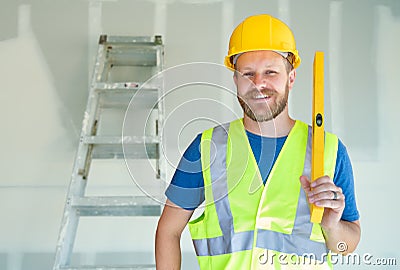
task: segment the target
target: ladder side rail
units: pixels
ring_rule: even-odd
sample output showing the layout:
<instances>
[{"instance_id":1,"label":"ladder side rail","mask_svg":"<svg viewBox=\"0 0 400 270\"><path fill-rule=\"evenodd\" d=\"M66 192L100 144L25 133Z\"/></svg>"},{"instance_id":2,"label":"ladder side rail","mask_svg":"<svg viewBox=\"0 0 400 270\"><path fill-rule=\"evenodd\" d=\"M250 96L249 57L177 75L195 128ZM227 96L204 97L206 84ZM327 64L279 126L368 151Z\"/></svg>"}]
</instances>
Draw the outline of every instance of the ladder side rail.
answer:
<instances>
[{"instance_id":1,"label":"ladder side rail","mask_svg":"<svg viewBox=\"0 0 400 270\"><path fill-rule=\"evenodd\" d=\"M166 164L165 155L162 149L163 136L164 120L165 111L164 96L164 82L163 75L159 73L164 69L164 47L161 43L158 47L159 47L157 59L158 73L161 78L160 80L159 93L158 91L159 96L158 113L158 121L157 130L159 138L159 146L158 144L159 150L159 176L161 181L160 190L164 188L166 177L165 172L166 174Z\"/></svg>"},{"instance_id":2,"label":"ladder side rail","mask_svg":"<svg viewBox=\"0 0 400 270\"><path fill-rule=\"evenodd\" d=\"M91 154L93 145L83 143L83 138L96 132L96 118L97 113L93 113L98 110L98 93L91 87L85 112L85 116L82 123L82 127L78 149L75 158L73 171L71 176L71 180L68 189L67 196L60 228L60 232L57 242L55 258L54 269L57 269L70 263L70 256L72 253L75 237L69 237L74 234L75 236L79 222L79 213L72 208L71 203L74 197L83 197L85 192L89 170L89 166L91 162ZM100 64L104 59L103 47L100 43L99 47L94 70L92 77L92 87L99 77L98 75L102 70L102 65Z\"/></svg>"},{"instance_id":3,"label":"ladder side rail","mask_svg":"<svg viewBox=\"0 0 400 270\"><path fill-rule=\"evenodd\" d=\"M92 76L91 81L90 89L92 89L97 85L95 84L102 81L102 80L105 69L105 65L104 64L106 61L107 53L105 47L106 49L107 43L107 36L103 34L100 38L96 57L95 64Z\"/></svg>"},{"instance_id":4,"label":"ladder side rail","mask_svg":"<svg viewBox=\"0 0 400 270\"><path fill-rule=\"evenodd\" d=\"M71 200L75 197L83 197L87 183L87 178L91 161L91 154L93 145L83 143L83 139L86 135L86 125L92 125L91 130L95 129L96 123L94 119L89 117L91 109L97 109L97 99L93 97L88 99L88 108L85 112L85 119L83 125L79 144L74 163L73 173L72 173L67 195L60 231L59 238L57 242L55 266L55 270L59 266L68 264L70 260L70 255L72 252L74 241L74 237L67 237L76 232L79 221L79 214L71 207Z\"/></svg>"}]
</instances>

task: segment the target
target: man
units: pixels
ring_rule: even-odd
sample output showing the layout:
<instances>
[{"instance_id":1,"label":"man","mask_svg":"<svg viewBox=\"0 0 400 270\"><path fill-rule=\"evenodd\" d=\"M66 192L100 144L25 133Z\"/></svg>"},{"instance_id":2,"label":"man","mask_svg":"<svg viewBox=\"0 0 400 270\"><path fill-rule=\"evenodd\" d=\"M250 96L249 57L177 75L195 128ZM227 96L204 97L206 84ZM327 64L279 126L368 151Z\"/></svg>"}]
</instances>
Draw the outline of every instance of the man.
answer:
<instances>
[{"instance_id":1,"label":"man","mask_svg":"<svg viewBox=\"0 0 400 270\"><path fill-rule=\"evenodd\" d=\"M244 113L243 118L205 131L194 140L185 153L166 192L168 199L159 221L156 236L156 259L157 269L180 269L181 258L180 245L181 233L188 222L201 269L332 269L329 251L345 254L354 251L360 239L359 213L356 207L352 169L345 147L334 134L325 133L325 175L310 184L310 169L311 129L305 124L290 118L287 105L288 95L293 87L300 60L292 32L284 23L269 15L256 15L246 19L233 31L224 65L234 70L233 78L237 88L237 96ZM321 224L311 224L309 206L313 203L325 208ZM205 200L204 212L198 219L189 222L193 212Z\"/></svg>"}]
</instances>

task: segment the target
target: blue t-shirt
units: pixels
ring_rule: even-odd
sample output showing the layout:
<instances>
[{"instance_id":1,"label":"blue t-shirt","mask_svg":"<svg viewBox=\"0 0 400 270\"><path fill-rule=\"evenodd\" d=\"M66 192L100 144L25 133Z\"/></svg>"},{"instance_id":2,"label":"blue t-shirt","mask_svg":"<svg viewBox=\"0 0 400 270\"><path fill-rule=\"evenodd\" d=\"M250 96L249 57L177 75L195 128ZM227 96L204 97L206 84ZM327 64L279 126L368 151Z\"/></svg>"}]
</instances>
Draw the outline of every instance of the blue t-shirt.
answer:
<instances>
[{"instance_id":1,"label":"blue t-shirt","mask_svg":"<svg viewBox=\"0 0 400 270\"><path fill-rule=\"evenodd\" d=\"M165 193L169 200L181 207L188 210L194 210L205 200L204 195L204 183L201 164L200 149L201 134L199 134L189 146L186 150L175 172L170 184ZM339 141L336 164L333 182L342 189L345 196L345 208L341 219L352 222L359 219L359 213L357 209L355 197L353 173L351 163L346 148L340 140ZM262 177L264 184L267 179L272 167L286 140L287 136L278 138L263 137L246 131L247 136ZM275 149L275 151L262 151L262 149Z\"/></svg>"}]
</instances>

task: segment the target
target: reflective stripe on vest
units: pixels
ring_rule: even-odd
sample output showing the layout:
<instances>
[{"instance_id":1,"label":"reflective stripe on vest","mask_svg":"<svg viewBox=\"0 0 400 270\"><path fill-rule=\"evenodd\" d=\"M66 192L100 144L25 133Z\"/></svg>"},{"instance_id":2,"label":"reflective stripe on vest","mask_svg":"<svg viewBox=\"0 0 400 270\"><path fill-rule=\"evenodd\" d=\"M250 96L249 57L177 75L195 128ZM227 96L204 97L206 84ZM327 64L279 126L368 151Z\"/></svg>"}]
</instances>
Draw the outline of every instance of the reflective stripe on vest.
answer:
<instances>
[{"instance_id":1,"label":"reflective stripe on vest","mask_svg":"<svg viewBox=\"0 0 400 270\"><path fill-rule=\"evenodd\" d=\"M228 134L229 124L224 124L213 129L211 144L218 147L218 152L216 147L210 147L210 158L212 161L210 168L212 191L216 210L221 230L222 230L222 236L212 238L198 239L193 240L195 249L198 256L212 256L230 253L245 250L252 250L254 231L248 231L235 233L232 222L232 215L228 198L227 196L228 192L226 166L226 153L228 138Z\"/></svg>"},{"instance_id":2,"label":"reflective stripe on vest","mask_svg":"<svg viewBox=\"0 0 400 270\"><path fill-rule=\"evenodd\" d=\"M230 141L228 129L233 125L238 125L237 121L230 124L220 126L203 133L202 141L212 139L205 148L209 151L209 157L202 160L204 177L211 178L211 186L205 184L206 200L206 211L210 212L208 217L205 217L205 213L199 218L189 223L195 249L198 256L214 256L242 251L251 250L255 247L284 253L300 255L314 253L316 258L326 258L321 255L328 252L319 225L317 227L309 222L310 215L309 208L304 191L300 188L294 220L294 224L289 225L290 232L282 232L278 230L261 228L254 223L253 228L243 231L235 231L234 217L228 195L231 187L228 188L227 163L231 154L228 145ZM305 153L303 175L310 175L311 153L311 128L308 126L308 139L304 140ZM198 223L207 222L203 219L212 218L212 212L216 213L218 225L208 227L211 232L199 232L199 228L194 225ZM305 124L297 121L293 132L303 132ZM334 161L329 163L328 172L333 175ZM336 136L329 135L333 143L327 143L334 145ZM337 147L333 149L329 155L336 154ZM215 228L219 225L220 234ZM247 162L256 162L247 158ZM255 195L261 197L262 192ZM261 206L261 219L263 210ZM209 234L218 236L210 237ZM257 170L257 176L261 179ZM246 200L246 194L242 197ZM316 236L312 234L320 234ZM254 240L256 234L256 242Z\"/></svg>"}]
</instances>

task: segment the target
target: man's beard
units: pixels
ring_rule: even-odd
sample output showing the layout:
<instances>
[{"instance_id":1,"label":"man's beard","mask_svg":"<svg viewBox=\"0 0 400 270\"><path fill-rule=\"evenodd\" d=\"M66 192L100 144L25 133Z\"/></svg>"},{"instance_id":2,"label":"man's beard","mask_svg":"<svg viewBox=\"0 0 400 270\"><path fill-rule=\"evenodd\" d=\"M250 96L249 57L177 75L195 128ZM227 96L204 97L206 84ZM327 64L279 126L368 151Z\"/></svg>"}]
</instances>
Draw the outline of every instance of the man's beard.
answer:
<instances>
[{"instance_id":1,"label":"man's beard","mask_svg":"<svg viewBox=\"0 0 400 270\"><path fill-rule=\"evenodd\" d=\"M276 118L287 106L289 91L289 87L286 83L284 95L280 96L276 96L276 100L271 105L267 105L267 100L264 105L267 107L262 113L257 113L251 109L247 100L249 100L260 94L270 95L270 96L278 94L275 90L264 90L260 91L256 89L249 92L243 97L238 96L238 100L245 114L251 119L257 122L262 122L269 121Z\"/></svg>"}]
</instances>

